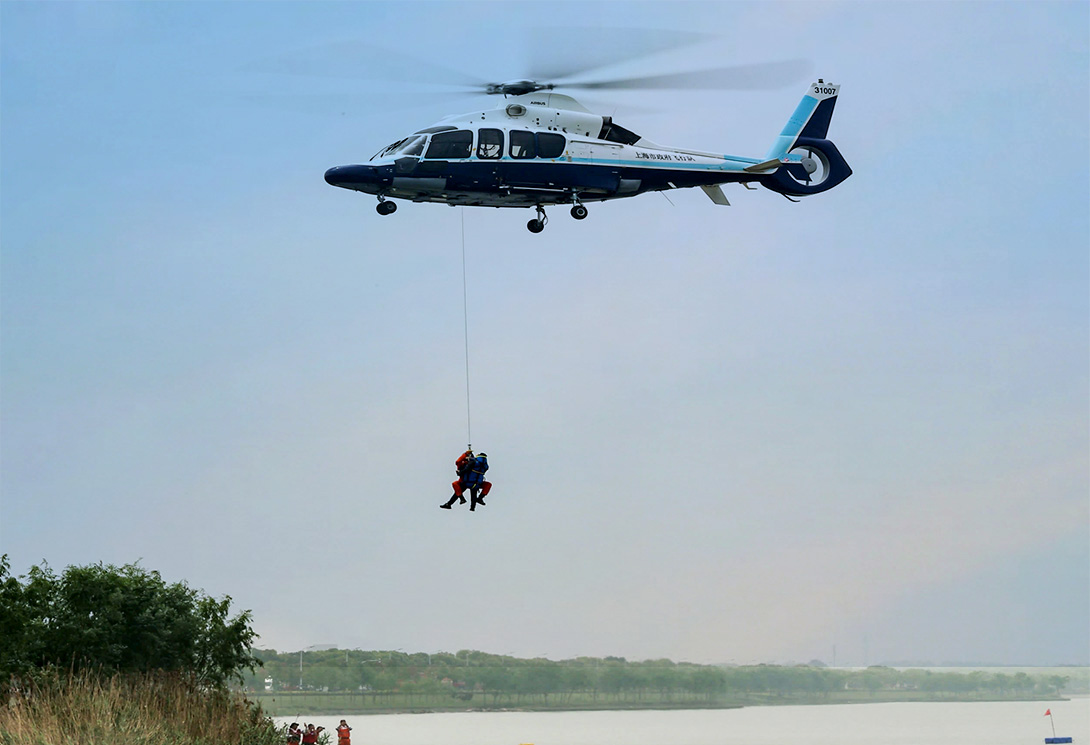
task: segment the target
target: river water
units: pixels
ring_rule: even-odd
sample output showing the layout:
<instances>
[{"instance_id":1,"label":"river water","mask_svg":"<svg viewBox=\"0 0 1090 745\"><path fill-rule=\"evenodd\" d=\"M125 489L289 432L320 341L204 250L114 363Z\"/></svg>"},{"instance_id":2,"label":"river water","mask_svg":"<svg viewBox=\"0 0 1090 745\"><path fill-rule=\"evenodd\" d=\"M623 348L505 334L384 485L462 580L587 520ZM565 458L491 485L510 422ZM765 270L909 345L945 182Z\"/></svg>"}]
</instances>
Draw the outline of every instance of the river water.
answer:
<instances>
[{"instance_id":1,"label":"river water","mask_svg":"<svg viewBox=\"0 0 1090 745\"><path fill-rule=\"evenodd\" d=\"M346 716L355 745L651 745L1041 745L1053 732L1045 711L1051 708L1057 735L1074 737L1075 745L1090 745L1090 698L1078 698L1067 701L1047 702L915 703L758 707L724 710L561 712L482 712ZM341 717L304 717L300 719L333 731ZM277 722L287 724L291 719L277 718Z\"/></svg>"}]
</instances>

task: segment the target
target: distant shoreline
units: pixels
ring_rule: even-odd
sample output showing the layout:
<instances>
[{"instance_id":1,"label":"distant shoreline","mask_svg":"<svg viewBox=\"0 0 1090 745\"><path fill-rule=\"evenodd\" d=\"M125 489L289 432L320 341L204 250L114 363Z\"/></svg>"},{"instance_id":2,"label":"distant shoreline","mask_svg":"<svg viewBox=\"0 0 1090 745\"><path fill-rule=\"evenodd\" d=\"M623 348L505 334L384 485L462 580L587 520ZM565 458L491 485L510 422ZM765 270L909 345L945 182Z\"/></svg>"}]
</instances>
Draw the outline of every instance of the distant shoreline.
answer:
<instances>
[{"instance_id":1,"label":"distant shoreline","mask_svg":"<svg viewBox=\"0 0 1090 745\"><path fill-rule=\"evenodd\" d=\"M1082 667L902 670L881 666L852 669L797 665L714 666L658 660L630 662L621 658L578 658L573 660L521 659L470 651L459 656L446 653L414 653L350 650L325 650L300 654L262 653L263 667L247 678L246 694L274 716L291 716L297 713L342 715L482 711L614 711L719 709L762 706L915 702L1054 701L1070 695L1090 694L1090 669Z\"/></svg>"},{"instance_id":2,"label":"distant shoreline","mask_svg":"<svg viewBox=\"0 0 1090 745\"><path fill-rule=\"evenodd\" d=\"M405 714L485 712L490 713L516 712L636 711L737 709L748 707L781 706L810 706L881 703L974 703L1028 701L1067 701L1069 696L1041 695L930 695L918 692L868 694L852 692L827 696L757 696L713 702L619 702L578 704L559 702L552 704L537 703L494 705L476 705L461 701L443 705L430 702L424 705L384 706L359 705L360 694L308 692L282 692L275 694L248 693L247 698L261 705L266 715L276 717L331 715L355 716Z\"/></svg>"}]
</instances>

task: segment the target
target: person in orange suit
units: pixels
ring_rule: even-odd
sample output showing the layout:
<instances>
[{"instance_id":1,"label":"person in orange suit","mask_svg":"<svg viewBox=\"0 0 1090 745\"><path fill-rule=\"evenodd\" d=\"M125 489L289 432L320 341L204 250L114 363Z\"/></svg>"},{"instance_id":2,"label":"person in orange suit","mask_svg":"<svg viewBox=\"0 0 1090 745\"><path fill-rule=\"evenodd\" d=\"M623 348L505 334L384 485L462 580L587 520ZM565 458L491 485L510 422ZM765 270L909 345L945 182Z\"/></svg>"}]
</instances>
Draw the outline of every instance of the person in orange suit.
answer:
<instances>
[{"instance_id":1,"label":"person in orange suit","mask_svg":"<svg viewBox=\"0 0 1090 745\"><path fill-rule=\"evenodd\" d=\"M470 474L475 462L474 455L471 448L458 457L456 461L456 466L458 478L452 484L454 494L448 501L439 506L444 509L451 509L457 499L461 505L467 501L463 495L466 488L466 479Z\"/></svg>"}]
</instances>

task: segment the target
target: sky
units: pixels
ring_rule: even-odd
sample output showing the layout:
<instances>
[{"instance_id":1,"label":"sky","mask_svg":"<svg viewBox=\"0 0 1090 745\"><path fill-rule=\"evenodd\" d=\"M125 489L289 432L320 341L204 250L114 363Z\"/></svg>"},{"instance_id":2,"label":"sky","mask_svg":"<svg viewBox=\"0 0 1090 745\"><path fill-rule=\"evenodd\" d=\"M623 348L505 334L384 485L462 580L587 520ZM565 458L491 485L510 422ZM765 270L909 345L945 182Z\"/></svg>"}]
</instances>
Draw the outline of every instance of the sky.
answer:
<instances>
[{"instance_id":1,"label":"sky","mask_svg":"<svg viewBox=\"0 0 1090 745\"><path fill-rule=\"evenodd\" d=\"M338 3L292 2L0 2L0 549L19 576L32 566L136 563L252 612L259 647L293 651L317 645L430 652L469 649L528 657L618 656L703 662L1090 664L1090 5L1084 2ZM842 85L830 135L855 172L837 188L794 204L769 191L726 187L732 207L715 205L696 188L594 204L583 222L554 207L543 234L525 230L533 211L402 203L394 216L377 216L374 198L326 185L327 167L363 162L385 145L450 114L494 107L495 100L448 96L444 75L503 81L534 74L535 65L614 59L617 34L688 33L691 44L608 65L601 74L651 75L725 66L806 59L812 75L767 90L601 91L577 99L656 143L761 158L816 77ZM493 490L485 508L440 510L466 442L489 454Z\"/></svg>"}]
</instances>

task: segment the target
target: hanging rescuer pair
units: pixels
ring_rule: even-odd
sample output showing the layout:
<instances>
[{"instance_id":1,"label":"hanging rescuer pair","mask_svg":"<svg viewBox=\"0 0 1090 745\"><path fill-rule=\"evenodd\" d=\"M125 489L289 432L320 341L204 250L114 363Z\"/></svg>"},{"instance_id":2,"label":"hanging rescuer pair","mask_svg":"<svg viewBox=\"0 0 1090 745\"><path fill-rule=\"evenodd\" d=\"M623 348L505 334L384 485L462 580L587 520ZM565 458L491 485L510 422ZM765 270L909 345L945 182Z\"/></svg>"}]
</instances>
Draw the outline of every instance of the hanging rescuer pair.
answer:
<instances>
[{"instance_id":1,"label":"hanging rescuer pair","mask_svg":"<svg viewBox=\"0 0 1090 745\"><path fill-rule=\"evenodd\" d=\"M463 494L468 489L470 493L470 511L475 511L477 505L484 505L484 497L488 495L492 484L483 478L489 467L486 454L474 455L471 445L467 445L467 450L455 461L458 478L452 483L453 494L447 502L439 506L443 509L451 509L455 501L465 505L466 500ZM461 214L462 224L463 311L465 336L466 389L467 440L472 441L472 432L470 410L470 381L468 315L468 284L466 278L466 259L464 213L464 209Z\"/></svg>"},{"instance_id":2,"label":"hanging rescuer pair","mask_svg":"<svg viewBox=\"0 0 1090 745\"><path fill-rule=\"evenodd\" d=\"M463 495L468 488L470 494L470 511L474 511L477 505L485 505L484 498L490 491L492 484L483 478L489 467L486 453L474 455L471 446L455 461L458 477L452 484L454 495L445 503L439 506L443 509L451 509L456 500L463 505L466 501Z\"/></svg>"}]
</instances>

